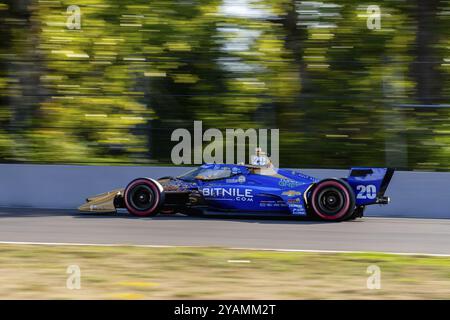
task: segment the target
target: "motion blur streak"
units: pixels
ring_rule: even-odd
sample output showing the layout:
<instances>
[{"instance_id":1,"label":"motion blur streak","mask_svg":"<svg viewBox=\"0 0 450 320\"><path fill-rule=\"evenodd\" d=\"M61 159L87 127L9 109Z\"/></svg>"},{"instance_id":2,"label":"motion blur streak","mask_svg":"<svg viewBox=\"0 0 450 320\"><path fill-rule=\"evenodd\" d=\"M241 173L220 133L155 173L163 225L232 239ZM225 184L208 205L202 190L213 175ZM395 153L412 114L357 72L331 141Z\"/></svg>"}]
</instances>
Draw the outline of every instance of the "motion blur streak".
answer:
<instances>
[{"instance_id":1,"label":"motion blur streak","mask_svg":"<svg viewBox=\"0 0 450 320\"><path fill-rule=\"evenodd\" d=\"M379 29L368 29L367 4L363 5L359 1L231 0L180 1L114 0L42 1L32 0L0 0L0 162L87 163L91 164L112 163L170 163L170 133L177 128L191 128L194 120L202 120L206 128L280 128L280 166L302 167L392 166L403 169L450 170L450 152L449 94L450 86L450 1L424 0L376 1L381 13ZM68 28L71 13L66 8L77 5L81 12L80 28Z\"/></svg>"}]
</instances>

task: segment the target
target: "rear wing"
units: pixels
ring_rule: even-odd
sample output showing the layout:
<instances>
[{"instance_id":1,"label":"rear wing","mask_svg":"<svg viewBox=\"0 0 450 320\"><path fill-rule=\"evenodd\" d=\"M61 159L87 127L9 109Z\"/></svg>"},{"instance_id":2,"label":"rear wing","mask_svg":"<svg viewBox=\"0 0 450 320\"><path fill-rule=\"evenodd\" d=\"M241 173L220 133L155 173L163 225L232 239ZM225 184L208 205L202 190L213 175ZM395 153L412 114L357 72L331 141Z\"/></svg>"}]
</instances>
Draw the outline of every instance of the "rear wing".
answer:
<instances>
[{"instance_id":1,"label":"rear wing","mask_svg":"<svg viewBox=\"0 0 450 320\"><path fill-rule=\"evenodd\" d=\"M352 168L348 177L347 178L348 183L350 184L355 193L357 205L380 204L387 204L391 200L384 195L389 185L395 171L393 168L363 168L359 167L357 168Z\"/></svg>"}]
</instances>

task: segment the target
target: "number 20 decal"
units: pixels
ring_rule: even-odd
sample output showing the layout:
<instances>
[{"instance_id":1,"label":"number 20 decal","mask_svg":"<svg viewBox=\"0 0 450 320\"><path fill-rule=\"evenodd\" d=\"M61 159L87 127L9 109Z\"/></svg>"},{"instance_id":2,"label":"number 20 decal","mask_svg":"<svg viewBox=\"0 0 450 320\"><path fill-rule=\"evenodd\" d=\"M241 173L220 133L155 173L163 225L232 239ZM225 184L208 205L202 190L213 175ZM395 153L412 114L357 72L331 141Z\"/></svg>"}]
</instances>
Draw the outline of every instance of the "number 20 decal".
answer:
<instances>
[{"instance_id":1,"label":"number 20 decal","mask_svg":"<svg viewBox=\"0 0 450 320\"><path fill-rule=\"evenodd\" d=\"M357 199L375 199L376 197L376 186L374 185L358 185L356 188L358 192L357 197Z\"/></svg>"}]
</instances>

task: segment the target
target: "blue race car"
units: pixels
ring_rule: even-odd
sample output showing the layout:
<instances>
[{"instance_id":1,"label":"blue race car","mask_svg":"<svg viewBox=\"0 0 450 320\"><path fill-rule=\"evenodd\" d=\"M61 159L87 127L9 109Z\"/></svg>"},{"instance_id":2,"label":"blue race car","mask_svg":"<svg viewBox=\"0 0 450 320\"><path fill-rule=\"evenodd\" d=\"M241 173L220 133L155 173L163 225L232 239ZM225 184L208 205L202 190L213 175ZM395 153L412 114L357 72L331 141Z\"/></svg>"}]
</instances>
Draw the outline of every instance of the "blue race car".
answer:
<instances>
[{"instance_id":1,"label":"blue race car","mask_svg":"<svg viewBox=\"0 0 450 320\"><path fill-rule=\"evenodd\" d=\"M205 164L177 177L166 177L156 180L149 178L139 178L130 182L127 187L89 198L78 210L92 212L114 212L119 208L125 208L133 215L140 217L154 216L160 213L182 213L188 215L211 214L234 214L309 217L331 221L341 221L362 217L365 206L373 204L388 204L390 199L384 195L394 172L391 168L352 168L347 178L331 178L320 180L304 174L297 170L249 165L219 164Z\"/></svg>"}]
</instances>

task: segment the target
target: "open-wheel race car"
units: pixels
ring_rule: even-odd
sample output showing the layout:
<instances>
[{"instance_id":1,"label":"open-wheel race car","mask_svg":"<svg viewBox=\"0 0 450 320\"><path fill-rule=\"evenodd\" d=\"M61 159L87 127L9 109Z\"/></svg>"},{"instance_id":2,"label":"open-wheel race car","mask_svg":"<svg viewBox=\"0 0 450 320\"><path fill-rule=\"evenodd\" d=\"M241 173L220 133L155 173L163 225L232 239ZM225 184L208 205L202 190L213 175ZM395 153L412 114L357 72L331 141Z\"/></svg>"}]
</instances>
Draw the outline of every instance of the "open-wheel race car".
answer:
<instances>
[{"instance_id":1,"label":"open-wheel race car","mask_svg":"<svg viewBox=\"0 0 450 320\"><path fill-rule=\"evenodd\" d=\"M204 164L180 176L156 179L148 178L139 178L132 181L123 189L119 189L89 198L78 210L92 212L114 212L119 208L125 208L133 215L140 217L154 216L159 214L180 213L188 215L211 214L234 214L308 217L331 221L339 221L348 220L363 216L365 206L373 204L388 204L390 199L384 195L395 170L388 168L352 168L346 178L329 178L320 180L292 169L275 169L271 166L266 167L251 165L219 164Z\"/></svg>"}]
</instances>

